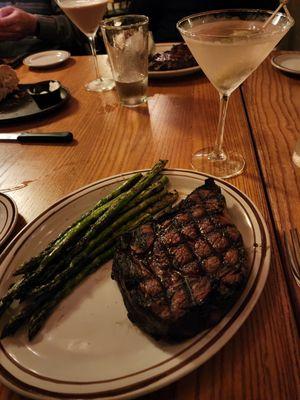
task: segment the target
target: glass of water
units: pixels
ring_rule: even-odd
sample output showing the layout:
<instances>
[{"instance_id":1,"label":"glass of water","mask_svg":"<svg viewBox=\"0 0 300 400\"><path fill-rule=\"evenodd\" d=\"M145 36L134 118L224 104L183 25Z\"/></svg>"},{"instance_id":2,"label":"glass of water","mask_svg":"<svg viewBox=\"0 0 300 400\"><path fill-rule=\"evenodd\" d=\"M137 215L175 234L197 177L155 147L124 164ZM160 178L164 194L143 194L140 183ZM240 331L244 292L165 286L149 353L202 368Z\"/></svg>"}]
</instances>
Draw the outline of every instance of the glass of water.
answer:
<instances>
[{"instance_id":1,"label":"glass of water","mask_svg":"<svg viewBox=\"0 0 300 400\"><path fill-rule=\"evenodd\" d=\"M101 29L109 59L118 94L122 105L130 107L134 107L146 102L147 98L148 74L148 17L141 15L125 15L106 19L101 22Z\"/></svg>"}]
</instances>

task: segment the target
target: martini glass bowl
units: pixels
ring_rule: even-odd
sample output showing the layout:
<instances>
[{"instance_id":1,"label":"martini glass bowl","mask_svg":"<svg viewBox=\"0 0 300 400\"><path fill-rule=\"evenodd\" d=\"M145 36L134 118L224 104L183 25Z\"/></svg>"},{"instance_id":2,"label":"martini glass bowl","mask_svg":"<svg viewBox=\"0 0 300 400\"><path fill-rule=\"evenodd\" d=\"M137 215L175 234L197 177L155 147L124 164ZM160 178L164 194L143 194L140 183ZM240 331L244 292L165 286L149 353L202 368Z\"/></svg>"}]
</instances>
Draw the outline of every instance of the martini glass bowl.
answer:
<instances>
[{"instance_id":1,"label":"martini glass bowl","mask_svg":"<svg viewBox=\"0 0 300 400\"><path fill-rule=\"evenodd\" d=\"M272 11L245 9L236 9L232 10L221 10L202 13L189 16L182 19L177 23L177 27L199 65L210 81L220 94L220 107L217 137L213 147L201 149L192 155L192 166L197 170L222 178L228 178L241 174L245 166L245 161L242 155L234 151L226 151L223 147L224 130L228 101L231 94L262 62L293 25L294 21L291 17L279 12L272 15Z\"/></svg>"}]
</instances>

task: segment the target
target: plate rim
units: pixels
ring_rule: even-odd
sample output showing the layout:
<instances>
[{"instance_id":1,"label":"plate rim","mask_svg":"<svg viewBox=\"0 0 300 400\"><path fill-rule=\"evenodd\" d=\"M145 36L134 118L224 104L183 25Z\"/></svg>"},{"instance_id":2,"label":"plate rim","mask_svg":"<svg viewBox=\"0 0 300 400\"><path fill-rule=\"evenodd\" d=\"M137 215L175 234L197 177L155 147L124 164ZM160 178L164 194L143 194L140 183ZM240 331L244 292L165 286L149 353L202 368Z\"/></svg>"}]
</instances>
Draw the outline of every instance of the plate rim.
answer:
<instances>
[{"instance_id":1,"label":"plate rim","mask_svg":"<svg viewBox=\"0 0 300 400\"><path fill-rule=\"evenodd\" d=\"M265 238L265 252L261 259L259 273L256 277L258 282L257 286L251 285L249 292L237 311L242 308L234 325L229 332L227 327L221 332L220 336L213 345L213 348L206 356L201 362L197 362L198 354L195 359L165 377L165 379L160 377L145 387L141 388L134 388L125 394L115 395L111 397L104 395L99 396L99 391L90 389L89 393L79 393L75 396L69 392L64 392L48 391L35 386L20 381L12 375L7 379L7 374L3 373L3 366L0 366L0 380L17 392L39 399L53 399L68 398L77 399L90 398L123 399L134 398L143 394L149 393L175 381L201 365L220 350L240 328L251 312L256 304L263 290L268 275L270 264L270 237L267 226L260 212L250 198L236 187L228 182L217 178L213 178L218 182L232 190L246 202L256 216L255 221L260 226L260 230ZM75 195L85 191L105 182L112 182L119 178L125 178L136 172L144 172L149 169L144 169L115 175L93 182L80 188L61 198L50 206L24 227L14 239L8 245L0 257L1 262L9 255L9 251L18 241L29 228L29 234L24 238L22 244L30 234L30 228L44 216L51 211L50 215L54 214L58 205L65 206L69 203L63 204ZM177 174L188 173L190 177L194 177L202 180L210 175L186 169L171 168L165 169L165 173ZM254 286L253 294L251 292ZM23 386L27 387L27 391Z\"/></svg>"},{"instance_id":2,"label":"plate rim","mask_svg":"<svg viewBox=\"0 0 300 400\"><path fill-rule=\"evenodd\" d=\"M276 61L279 57L285 57L294 56L296 55L300 60L300 52L294 51L296 52L288 53L282 53L272 56L271 61L272 66L282 71L293 74L298 75L300 74L300 69L298 70L288 68L283 66Z\"/></svg>"},{"instance_id":3,"label":"plate rim","mask_svg":"<svg viewBox=\"0 0 300 400\"><path fill-rule=\"evenodd\" d=\"M65 50L61 50L57 49L58 50L46 50L34 53L33 53L29 55L23 59L23 64L29 67L36 68L43 68L52 66L60 64L64 62L71 57L71 53L69 51ZM46 64L39 65L33 64L30 62L30 58L37 55L43 55L47 53L52 53L50 54L59 53L63 53L64 57L65 58L61 60L57 60Z\"/></svg>"},{"instance_id":4,"label":"plate rim","mask_svg":"<svg viewBox=\"0 0 300 400\"><path fill-rule=\"evenodd\" d=\"M0 247L6 242L9 236L13 230L17 222L18 216L18 209L16 204L14 200L9 196L5 194L0 192L0 202L5 205L3 206L9 207L9 211L12 212L12 217L9 221L8 224L5 225L4 230L4 235L0 240ZM1 199L1 198L6 200L6 205Z\"/></svg>"},{"instance_id":5,"label":"plate rim","mask_svg":"<svg viewBox=\"0 0 300 400\"><path fill-rule=\"evenodd\" d=\"M159 78L176 77L182 75L182 76L192 74L202 70L200 66L198 65L196 66L190 67L172 70L160 71L154 71L148 70L148 74L149 78L153 78L157 79ZM155 48L158 47L163 47L167 46L172 47L173 45L177 45L186 42L158 42L160 43L155 43Z\"/></svg>"}]
</instances>

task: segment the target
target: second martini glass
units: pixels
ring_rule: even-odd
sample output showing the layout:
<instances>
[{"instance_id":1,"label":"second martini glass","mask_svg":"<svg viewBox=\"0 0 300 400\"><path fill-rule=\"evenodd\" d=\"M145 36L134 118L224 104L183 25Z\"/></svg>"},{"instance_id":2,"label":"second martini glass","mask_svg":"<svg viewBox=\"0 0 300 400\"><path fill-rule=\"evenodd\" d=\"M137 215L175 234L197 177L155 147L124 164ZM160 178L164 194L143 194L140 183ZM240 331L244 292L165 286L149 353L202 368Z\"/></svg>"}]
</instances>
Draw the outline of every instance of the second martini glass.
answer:
<instances>
[{"instance_id":1,"label":"second martini glass","mask_svg":"<svg viewBox=\"0 0 300 400\"><path fill-rule=\"evenodd\" d=\"M95 37L101 21L106 11L108 0L55 0L59 6L75 25L88 37L94 61L96 73L96 79L86 85L86 90L100 92L110 90L114 87L114 81L111 79L105 79L101 77L97 57L95 43Z\"/></svg>"},{"instance_id":2,"label":"second martini glass","mask_svg":"<svg viewBox=\"0 0 300 400\"><path fill-rule=\"evenodd\" d=\"M239 174L243 171L245 164L244 158L239 153L231 151L226 152L223 147L224 128L228 102L230 95L261 63L292 26L294 22L291 17L281 13L276 13L270 22L264 26L272 14L272 12L261 10L236 9L215 11L197 14L183 18L177 23L177 27L198 63L210 81L218 91L220 96L220 110L217 136L214 147L200 150L193 154L192 165L197 170L208 173L221 178L228 178Z\"/></svg>"}]
</instances>

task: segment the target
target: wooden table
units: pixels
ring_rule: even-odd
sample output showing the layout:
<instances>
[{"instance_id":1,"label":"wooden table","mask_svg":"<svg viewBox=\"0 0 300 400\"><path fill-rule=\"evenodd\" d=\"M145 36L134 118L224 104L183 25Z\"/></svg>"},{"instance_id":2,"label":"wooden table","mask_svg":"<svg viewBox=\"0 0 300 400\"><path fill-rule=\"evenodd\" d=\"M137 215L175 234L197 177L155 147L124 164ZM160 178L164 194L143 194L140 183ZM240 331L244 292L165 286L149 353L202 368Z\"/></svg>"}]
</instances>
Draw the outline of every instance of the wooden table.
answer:
<instances>
[{"instance_id":1,"label":"wooden table","mask_svg":"<svg viewBox=\"0 0 300 400\"><path fill-rule=\"evenodd\" d=\"M266 220L272 239L272 256L271 269L265 289L255 309L239 331L224 348L199 369L172 385L143 398L149 400L269 400L292 400L300 397L298 336L284 272L285 262L280 245L283 230L295 226L300 227L300 170L291 163L291 153L300 131L300 80L290 78L274 71L267 60L232 97L228 113L225 141L228 146L238 148L246 157L247 167L243 175L228 180L249 196L258 207ZM54 70L29 71L25 66L19 69L18 74L22 82L33 82L46 79L58 79L71 90L72 98L69 104L54 115L32 122L1 127L0 132L22 130L45 131L72 130L77 141L71 146L57 146L0 144L0 187L5 188L24 184L22 189L10 192L18 207L21 218L18 227L34 218L52 203L68 193L96 180L121 172L150 167L161 157L169 160L168 167L189 168L192 152L212 142L216 131L218 108L218 95L204 76L196 75L176 80L150 82L148 105L133 109L124 108L119 105L115 91L98 94L85 92L83 84L94 76L92 61L89 57L73 58L67 65ZM23 398L4 387L0 388L0 400L19 399Z\"/></svg>"}]
</instances>

